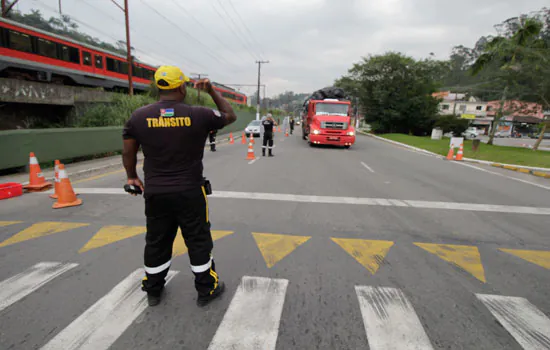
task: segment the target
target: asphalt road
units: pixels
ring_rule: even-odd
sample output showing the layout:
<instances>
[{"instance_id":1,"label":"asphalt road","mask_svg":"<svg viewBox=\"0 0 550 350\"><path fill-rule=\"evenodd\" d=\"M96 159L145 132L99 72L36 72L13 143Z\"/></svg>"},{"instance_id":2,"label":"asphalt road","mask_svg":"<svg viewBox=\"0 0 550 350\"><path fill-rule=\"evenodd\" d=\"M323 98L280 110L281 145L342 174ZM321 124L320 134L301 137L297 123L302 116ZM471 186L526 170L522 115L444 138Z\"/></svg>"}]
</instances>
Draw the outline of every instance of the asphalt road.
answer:
<instances>
[{"instance_id":1,"label":"asphalt road","mask_svg":"<svg viewBox=\"0 0 550 350\"><path fill-rule=\"evenodd\" d=\"M52 200L42 192L0 202L0 349L344 349L550 349L550 181L521 174L445 161L361 135L351 150L307 146L298 133L288 138L277 133L275 157L246 161L246 145L221 145L216 153L205 153L205 175L211 180L216 194L210 198L210 213L215 241L214 255L219 275L227 283L227 294L204 309L197 308L189 263L181 240L176 241L171 271L178 271L169 282L165 300L156 308L146 308L139 286L144 242L144 207L142 199L125 195L119 190L125 182L124 172L116 170L74 183L84 202L83 206L58 210L51 209ZM254 152L261 154L258 141Z\"/></svg>"}]
</instances>

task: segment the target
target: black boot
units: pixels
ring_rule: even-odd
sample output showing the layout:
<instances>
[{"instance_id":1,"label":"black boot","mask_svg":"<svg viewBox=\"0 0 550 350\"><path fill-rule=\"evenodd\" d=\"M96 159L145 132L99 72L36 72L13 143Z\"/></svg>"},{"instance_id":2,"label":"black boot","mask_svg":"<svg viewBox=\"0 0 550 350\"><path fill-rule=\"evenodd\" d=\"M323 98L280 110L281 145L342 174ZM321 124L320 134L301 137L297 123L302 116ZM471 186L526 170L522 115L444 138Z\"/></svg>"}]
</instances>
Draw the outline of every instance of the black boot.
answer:
<instances>
[{"instance_id":1,"label":"black boot","mask_svg":"<svg viewBox=\"0 0 550 350\"><path fill-rule=\"evenodd\" d=\"M160 291L162 292L156 293L147 293L147 296L148 304L151 308L152 307L159 305L162 299L163 295L164 289Z\"/></svg>"},{"instance_id":2,"label":"black boot","mask_svg":"<svg viewBox=\"0 0 550 350\"><path fill-rule=\"evenodd\" d=\"M224 283L220 281L217 286L210 294L204 295L199 295L197 300L197 304L200 308L201 307L205 306L215 299L221 296L225 290L225 285Z\"/></svg>"}]
</instances>

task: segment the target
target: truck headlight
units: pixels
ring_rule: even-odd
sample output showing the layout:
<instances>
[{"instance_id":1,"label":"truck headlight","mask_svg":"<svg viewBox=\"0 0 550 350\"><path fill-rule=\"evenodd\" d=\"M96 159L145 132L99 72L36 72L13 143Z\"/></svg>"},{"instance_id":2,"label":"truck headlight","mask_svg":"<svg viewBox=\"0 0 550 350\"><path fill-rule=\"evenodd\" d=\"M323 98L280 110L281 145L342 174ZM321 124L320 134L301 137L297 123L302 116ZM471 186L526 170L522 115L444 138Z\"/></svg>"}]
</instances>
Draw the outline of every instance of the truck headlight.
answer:
<instances>
[{"instance_id":1,"label":"truck headlight","mask_svg":"<svg viewBox=\"0 0 550 350\"><path fill-rule=\"evenodd\" d=\"M353 136L356 134L352 131L351 131L346 134L349 136Z\"/></svg>"},{"instance_id":2,"label":"truck headlight","mask_svg":"<svg viewBox=\"0 0 550 350\"><path fill-rule=\"evenodd\" d=\"M313 131L314 136L315 135L319 135L320 133L320 131L316 129L314 130Z\"/></svg>"}]
</instances>

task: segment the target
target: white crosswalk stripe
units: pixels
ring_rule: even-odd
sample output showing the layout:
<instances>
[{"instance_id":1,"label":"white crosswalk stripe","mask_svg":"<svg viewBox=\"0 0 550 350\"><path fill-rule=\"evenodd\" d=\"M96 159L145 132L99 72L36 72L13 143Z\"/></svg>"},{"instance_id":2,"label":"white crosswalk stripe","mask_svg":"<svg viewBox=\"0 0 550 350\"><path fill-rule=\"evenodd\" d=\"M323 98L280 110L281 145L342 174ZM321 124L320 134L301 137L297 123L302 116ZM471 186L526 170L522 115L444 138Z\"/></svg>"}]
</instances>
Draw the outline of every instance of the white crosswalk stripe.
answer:
<instances>
[{"instance_id":1,"label":"white crosswalk stripe","mask_svg":"<svg viewBox=\"0 0 550 350\"><path fill-rule=\"evenodd\" d=\"M208 350L227 350L231 349L250 350L255 349L272 350L276 348L280 324L289 280L244 276L233 297L209 345ZM133 272L57 334L40 349L45 350L108 350L126 330L130 328L139 315L147 308L146 295L140 288L143 272L141 268ZM429 324L423 326L413 306L403 291L397 288L365 286L354 286L359 303L358 315L362 316L368 343L363 346L372 350L395 349L434 350L425 329L431 328ZM520 346L526 350L550 350L550 318L525 298L484 294L475 294L478 300L485 305L491 314ZM18 302L45 285L78 265L73 263L41 262L12 277L0 282L0 312ZM178 272L171 270L166 279L168 284Z\"/></svg>"},{"instance_id":2,"label":"white crosswalk stripe","mask_svg":"<svg viewBox=\"0 0 550 350\"><path fill-rule=\"evenodd\" d=\"M486 306L493 315L525 350L546 350L550 349L550 319L543 314L540 310L524 298L482 294L476 294L477 298Z\"/></svg>"},{"instance_id":3,"label":"white crosswalk stripe","mask_svg":"<svg viewBox=\"0 0 550 350\"><path fill-rule=\"evenodd\" d=\"M289 280L244 276L217 331L208 349L213 350L237 349L242 350L250 350L254 349L271 350L275 349L283 305Z\"/></svg>"},{"instance_id":4,"label":"white crosswalk stripe","mask_svg":"<svg viewBox=\"0 0 550 350\"><path fill-rule=\"evenodd\" d=\"M25 271L1 282L0 283L0 311L8 307L14 303L22 299L58 276L71 269L79 265L77 264L69 263L47 262L41 262L31 267Z\"/></svg>"},{"instance_id":5,"label":"white crosswalk stripe","mask_svg":"<svg viewBox=\"0 0 550 350\"><path fill-rule=\"evenodd\" d=\"M107 350L133 322L147 307L146 294L141 291L140 281L144 275L143 269L138 269L128 276L69 325L44 346L42 350L57 350L61 349L68 350L80 349L99 350ZM170 270L166 279L167 283L179 272Z\"/></svg>"},{"instance_id":6,"label":"white crosswalk stripe","mask_svg":"<svg viewBox=\"0 0 550 350\"><path fill-rule=\"evenodd\" d=\"M422 350L431 350L433 348L425 331L412 306L404 294L400 289L393 288L362 286L355 287L368 340L369 346L371 350L405 350L409 349Z\"/></svg>"}]
</instances>

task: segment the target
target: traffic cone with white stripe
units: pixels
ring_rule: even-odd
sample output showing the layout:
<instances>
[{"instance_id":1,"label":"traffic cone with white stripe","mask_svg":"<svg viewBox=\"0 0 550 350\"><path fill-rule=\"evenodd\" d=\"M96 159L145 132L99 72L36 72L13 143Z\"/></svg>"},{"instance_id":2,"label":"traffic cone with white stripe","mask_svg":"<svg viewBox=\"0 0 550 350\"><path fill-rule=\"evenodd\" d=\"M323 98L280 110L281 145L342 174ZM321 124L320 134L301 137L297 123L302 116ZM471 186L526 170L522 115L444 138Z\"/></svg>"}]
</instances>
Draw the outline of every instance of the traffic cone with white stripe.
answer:
<instances>
[{"instance_id":1,"label":"traffic cone with white stripe","mask_svg":"<svg viewBox=\"0 0 550 350\"><path fill-rule=\"evenodd\" d=\"M256 159L254 154L254 150L252 142L250 142L248 146L247 156L246 160L254 160Z\"/></svg>"},{"instance_id":2,"label":"traffic cone with white stripe","mask_svg":"<svg viewBox=\"0 0 550 350\"><path fill-rule=\"evenodd\" d=\"M289 137L289 133L287 128L285 132L285 137Z\"/></svg>"},{"instance_id":3,"label":"traffic cone with white stripe","mask_svg":"<svg viewBox=\"0 0 550 350\"><path fill-rule=\"evenodd\" d=\"M458 161L462 161L463 159L463 144L460 144L459 150L458 152L455 160Z\"/></svg>"},{"instance_id":4,"label":"traffic cone with white stripe","mask_svg":"<svg viewBox=\"0 0 550 350\"><path fill-rule=\"evenodd\" d=\"M234 139L232 133L230 133L230 139L229 144L234 144Z\"/></svg>"},{"instance_id":5,"label":"traffic cone with white stripe","mask_svg":"<svg viewBox=\"0 0 550 350\"><path fill-rule=\"evenodd\" d=\"M451 144L451 146L450 149L446 158L448 160L453 160L454 158L454 149Z\"/></svg>"},{"instance_id":6,"label":"traffic cone with white stripe","mask_svg":"<svg viewBox=\"0 0 550 350\"><path fill-rule=\"evenodd\" d=\"M37 159L34 152L30 152L29 171L29 184L25 185L24 188L32 192L36 192L43 191L51 187L53 183L47 182L41 170Z\"/></svg>"},{"instance_id":7,"label":"traffic cone with white stripe","mask_svg":"<svg viewBox=\"0 0 550 350\"><path fill-rule=\"evenodd\" d=\"M59 168L60 162L59 160L55 160L55 164L54 168L55 172L54 191L54 194L51 194L49 197L53 199L57 199L58 197L59 186L58 185Z\"/></svg>"},{"instance_id":8,"label":"traffic cone with white stripe","mask_svg":"<svg viewBox=\"0 0 550 350\"><path fill-rule=\"evenodd\" d=\"M254 136L251 132L250 137L250 142L251 144L255 144Z\"/></svg>"},{"instance_id":9,"label":"traffic cone with white stripe","mask_svg":"<svg viewBox=\"0 0 550 350\"><path fill-rule=\"evenodd\" d=\"M241 144L246 144L246 136L244 132L242 133Z\"/></svg>"},{"instance_id":10,"label":"traffic cone with white stripe","mask_svg":"<svg viewBox=\"0 0 550 350\"><path fill-rule=\"evenodd\" d=\"M58 174L58 197L57 201L53 205L54 210L55 209L76 206L82 205L82 200L77 198L67 174L67 173L63 164L60 164Z\"/></svg>"}]
</instances>

